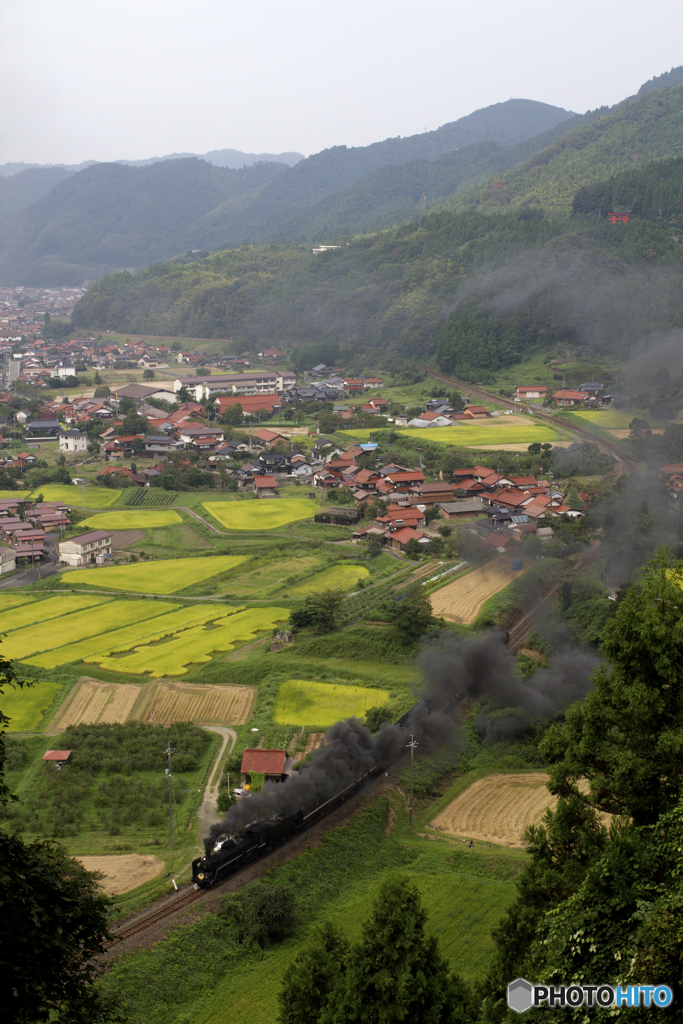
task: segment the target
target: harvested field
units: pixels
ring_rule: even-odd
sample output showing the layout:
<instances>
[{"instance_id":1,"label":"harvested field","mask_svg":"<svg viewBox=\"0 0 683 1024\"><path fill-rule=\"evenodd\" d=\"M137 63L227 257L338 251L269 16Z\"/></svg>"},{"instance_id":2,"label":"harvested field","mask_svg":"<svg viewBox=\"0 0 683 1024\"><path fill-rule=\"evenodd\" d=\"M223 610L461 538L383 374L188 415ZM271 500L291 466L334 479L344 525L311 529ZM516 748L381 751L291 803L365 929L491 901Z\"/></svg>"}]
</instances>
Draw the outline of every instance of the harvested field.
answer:
<instances>
[{"instance_id":1,"label":"harvested field","mask_svg":"<svg viewBox=\"0 0 683 1024\"><path fill-rule=\"evenodd\" d=\"M144 719L147 724L168 725L180 721L191 721L199 725L243 725L249 720L256 695L256 687L191 684L166 680L155 680L152 684L154 695Z\"/></svg>"},{"instance_id":2,"label":"harvested field","mask_svg":"<svg viewBox=\"0 0 683 1024\"><path fill-rule=\"evenodd\" d=\"M82 676L78 681L50 724L50 732L60 732L71 725L109 723L124 723L129 717L134 704L141 691L141 686L132 684L118 684L101 681Z\"/></svg>"},{"instance_id":3,"label":"harvested field","mask_svg":"<svg viewBox=\"0 0 683 1024\"><path fill-rule=\"evenodd\" d=\"M305 747L303 755L304 756L322 746L324 735L325 733L317 732L307 734Z\"/></svg>"},{"instance_id":4,"label":"harvested field","mask_svg":"<svg viewBox=\"0 0 683 1024\"><path fill-rule=\"evenodd\" d=\"M163 862L156 857L151 855L126 854L122 855L76 857L87 871L100 873L104 876L99 883L104 892L109 896L117 895L127 892L158 876L164 868Z\"/></svg>"},{"instance_id":5,"label":"harvested field","mask_svg":"<svg viewBox=\"0 0 683 1024\"><path fill-rule=\"evenodd\" d=\"M608 428L607 432L612 436L621 439L629 438L631 434L631 431L627 429L614 429ZM650 428L652 434L664 434L666 428Z\"/></svg>"},{"instance_id":6,"label":"harvested field","mask_svg":"<svg viewBox=\"0 0 683 1024\"><path fill-rule=\"evenodd\" d=\"M112 547L114 551L120 551L140 541L144 536L144 530L119 530L112 533Z\"/></svg>"},{"instance_id":7,"label":"harvested field","mask_svg":"<svg viewBox=\"0 0 683 1024\"><path fill-rule=\"evenodd\" d=\"M522 574L524 570L514 571L510 560L500 558L489 561L483 566L433 592L430 596L433 614L450 621L462 624L472 623L477 617L485 601Z\"/></svg>"},{"instance_id":8,"label":"harvested field","mask_svg":"<svg viewBox=\"0 0 683 1024\"><path fill-rule=\"evenodd\" d=\"M558 799L550 795L546 787L548 776L542 772L522 774L494 775L477 781L452 801L431 823L434 828L447 833L476 840L493 842L512 847L524 847L523 836L528 825L539 823L546 808L554 808Z\"/></svg>"}]
</instances>

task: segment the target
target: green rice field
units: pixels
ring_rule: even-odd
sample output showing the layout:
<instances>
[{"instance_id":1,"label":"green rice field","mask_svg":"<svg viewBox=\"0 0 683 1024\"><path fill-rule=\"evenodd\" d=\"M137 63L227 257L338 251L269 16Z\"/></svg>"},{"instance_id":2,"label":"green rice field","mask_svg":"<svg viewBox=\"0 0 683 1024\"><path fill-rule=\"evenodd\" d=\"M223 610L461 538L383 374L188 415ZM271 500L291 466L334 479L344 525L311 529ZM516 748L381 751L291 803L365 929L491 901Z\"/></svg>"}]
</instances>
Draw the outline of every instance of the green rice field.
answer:
<instances>
[{"instance_id":1,"label":"green rice field","mask_svg":"<svg viewBox=\"0 0 683 1024\"><path fill-rule=\"evenodd\" d=\"M637 414L632 410L621 410L611 409L607 410L587 409L588 410L571 408L571 413L593 425L600 426L606 429L628 429L630 423ZM651 418L646 416L651 423L652 424Z\"/></svg>"},{"instance_id":2,"label":"green rice field","mask_svg":"<svg viewBox=\"0 0 683 1024\"><path fill-rule=\"evenodd\" d=\"M156 594L172 594L233 568L245 561L247 556L227 556L170 559L130 565L77 569L66 574L62 578L70 585L85 584L117 590Z\"/></svg>"},{"instance_id":3,"label":"green rice field","mask_svg":"<svg viewBox=\"0 0 683 1024\"><path fill-rule=\"evenodd\" d=\"M10 489L2 488L4 489L0 489L0 499L23 499L28 497L31 493L30 491Z\"/></svg>"},{"instance_id":4,"label":"green rice field","mask_svg":"<svg viewBox=\"0 0 683 1024\"><path fill-rule=\"evenodd\" d=\"M558 439L558 434L553 428L530 417L524 424L506 422L507 417L503 416L469 423L462 422L452 426L429 428L398 428L397 432L421 440L446 444L459 447L476 447L480 445L511 444L541 442L552 442ZM353 430L352 437L364 440L369 439L374 430L368 429Z\"/></svg>"},{"instance_id":5,"label":"green rice field","mask_svg":"<svg viewBox=\"0 0 683 1024\"><path fill-rule=\"evenodd\" d=\"M326 569L293 586L288 592L292 597L300 597L313 592L329 589L341 590L345 591L356 588L359 581L368 579L370 575L368 569L363 566L359 566L344 564L336 564Z\"/></svg>"},{"instance_id":6,"label":"green rice field","mask_svg":"<svg viewBox=\"0 0 683 1024\"><path fill-rule=\"evenodd\" d=\"M132 511L118 511L93 515L78 525L93 530L126 530L164 527L181 523L182 519L178 513L170 509L151 509L147 511L136 509Z\"/></svg>"},{"instance_id":7,"label":"green rice field","mask_svg":"<svg viewBox=\"0 0 683 1024\"><path fill-rule=\"evenodd\" d=\"M45 502L62 501L71 507L83 508L83 493L80 487L66 484L49 484L36 489L30 496L34 497L41 493ZM85 487L85 509L101 509L108 508L114 504L122 491L94 486Z\"/></svg>"},{"instance_id":8,"label":"green rice field","mask_svg":"<svg viewBox=\"0 0 683 1024\"><path fill-rule=\"evenodd\" d=\"M325 683L296 679L290 679L281 684L273 717L275 722L282 724L326 728L341 719L353 716L363 718L368 709L383 703L387 692L367 687L343 684Z\"/></svg>"},{"instance_id":9,"label":"green rice field","mask_svg":"<svg viewBox=\"0 0 683 1024\"><path fill-rule=\"evenodd\" d=\"M232 615L226 616L224 607L217 612L224 617L216 619L216 609L207 618L214 618L210 628L200 625L194 625L177 633L171 640L154 646L155 638L151 638L145 646L137 647L134 652L119 657L102 655L88 656L84 660L108 670L140 675L146 673L158 676L174 676L186 674L188 665L208 663L214 653L231 651L237 643L253 640L258 632L273 629L276 624L288 618L290 610L281 608L235 609Z\"/></svg>"},{"instance_id":10,"label":"green rice field","mask_svg":"<svg viewBox=\"0 0 683 1024\"><path fill-rule=\"evenodd\" d=\"M293 522L313 517L318 507L312 500L303 498L281 499L283 498L220 502L206 502L202 503L207 512L228 530L251 531L273 530Z\"/></svg>"},{"instance_id":11,"label":"green rice field","mask_svg":"<svg viewBox=\"0 0 683 1024\"><path fill-rule=\"evenodd\" d=\"M45 712L51 705L61 688L59 683L40 681L35 686L14 689L7 687L2 698L2 710L10 719L7 732L28 732L33 731L38 727Z\"/></svg>"},{"instance_id":12,"label":"green rice field","mask_svg":"<svg viewBox=\"0 0 683 1024\"><path fill-rule=\"evenodd\" d=\"M265 564L259 565L230 579L228 585L228 596L247 597L263 597L273 592L281 590L289 579L313 571L321 565L321 559L315 555L303 555L281 559L268 559Z\"/></svg>"}]
</instances>

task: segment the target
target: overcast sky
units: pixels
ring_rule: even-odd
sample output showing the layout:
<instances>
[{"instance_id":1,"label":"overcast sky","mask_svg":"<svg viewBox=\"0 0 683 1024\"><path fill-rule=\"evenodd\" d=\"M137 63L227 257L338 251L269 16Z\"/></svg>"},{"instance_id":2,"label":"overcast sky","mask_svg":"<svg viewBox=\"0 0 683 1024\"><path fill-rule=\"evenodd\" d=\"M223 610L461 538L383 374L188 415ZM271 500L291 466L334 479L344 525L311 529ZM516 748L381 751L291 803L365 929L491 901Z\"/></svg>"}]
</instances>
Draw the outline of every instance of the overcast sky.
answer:
<instances>
[{"instance_id":1,"label":"overcast sky","mask_svg":"<svg viewBox=\"0 0 683 1024\"><path fill-rule=\"evenodd\" d=\"M308 154L339 143L354 146L435 128L482 107L514 97L539 100L579 112L634 94L643 81L683 63L683 5L680 0L543 0L467 0L391 0L21 0L2 0L0 7L0 161L76 163L86 159L135 159L185 151L198 153L228 147L250 152L298 151Z\"/></svg>"}]
</instances>

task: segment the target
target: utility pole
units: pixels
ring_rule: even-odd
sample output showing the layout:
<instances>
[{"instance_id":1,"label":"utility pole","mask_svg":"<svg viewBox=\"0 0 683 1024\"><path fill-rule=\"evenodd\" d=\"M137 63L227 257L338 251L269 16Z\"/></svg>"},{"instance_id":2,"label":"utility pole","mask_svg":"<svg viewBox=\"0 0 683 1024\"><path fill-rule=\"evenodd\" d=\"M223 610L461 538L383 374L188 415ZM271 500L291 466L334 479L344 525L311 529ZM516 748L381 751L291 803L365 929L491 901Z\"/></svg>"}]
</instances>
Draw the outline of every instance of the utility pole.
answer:
<instances>
[{"instance_id":1,"label":"utility pole","mask_svg":"<svg viewBox=\"0 0 683 1024\"><path fill-rule=\"evenodd\" d=\"M411 760L410 771L410 790L409 813L409 832L412 833L412 821L413 799L413 778L414 756L414 749L420 744L415 740L412 734L410 741L406 746L410 748L410 756Z\"/></svg>"},{"instance_id":2,"label":"utility pole","mask_svg":"<svg viewBox=\"0 0 683 1024\"><path fill-rule=\"evenodd\" d=\"M168 747L165 751L168 757L168 767L166 770L169 786L169 814L170 836L170 849L172 854L173 848L173 806L172 783L173 777L171 771L171 755L175 752L175 748L171 748L170 742Z\"/></svg>"}]
</instances>

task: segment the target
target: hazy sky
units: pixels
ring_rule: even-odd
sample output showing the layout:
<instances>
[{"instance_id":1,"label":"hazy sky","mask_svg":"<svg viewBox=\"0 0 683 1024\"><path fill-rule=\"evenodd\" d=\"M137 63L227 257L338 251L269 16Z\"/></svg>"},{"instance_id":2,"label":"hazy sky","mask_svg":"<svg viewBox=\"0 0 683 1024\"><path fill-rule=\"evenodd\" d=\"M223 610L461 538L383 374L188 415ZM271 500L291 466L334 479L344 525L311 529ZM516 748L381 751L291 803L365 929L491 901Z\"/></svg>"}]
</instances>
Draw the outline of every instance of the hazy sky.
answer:
<instances>
[{"instance_id":1,"label":"hazy sky","mask_svg":"<svg viewBox=\"0 0 683 1024\"><path fill-rule=\"evenodd\" d=\"M357 145L432 129L489 104L515 97L536 99L580 112L632 95L645 80L683 63L683 5L680 0L543 0L468 0L412 0L138 0L2 0L0 7L0 161L77 163L85 159L134 159L181 151L201 152L228 147L251 152L299 151L308 154L335 144Z\"/></svg>"}]
</instances>

